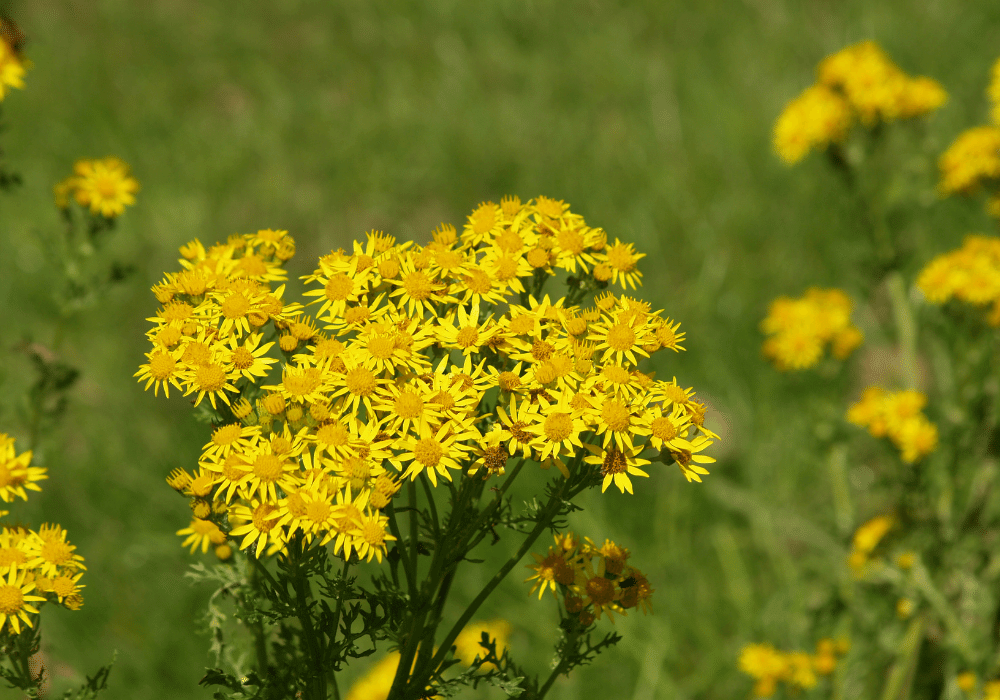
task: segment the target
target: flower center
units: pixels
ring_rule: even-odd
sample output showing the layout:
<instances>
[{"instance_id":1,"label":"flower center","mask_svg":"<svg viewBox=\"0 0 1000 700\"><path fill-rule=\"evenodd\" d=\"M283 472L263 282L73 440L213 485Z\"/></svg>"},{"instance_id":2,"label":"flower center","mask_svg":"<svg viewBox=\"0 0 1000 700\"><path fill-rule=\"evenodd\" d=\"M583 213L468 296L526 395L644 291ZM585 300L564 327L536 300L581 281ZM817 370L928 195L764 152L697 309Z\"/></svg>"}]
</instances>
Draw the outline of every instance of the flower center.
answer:
<instances>
[{"instance_id":1,"label":"flower center","mask_svg":"<svg viewBox=\"0 0 1000 700\"><path fill-rule=\"evenodd\" d=\"M403 391L396 399L394 403L394 411L400 417L406 419L414 419L421 415L424 403L422 398L414 392L408 391Z\"/></svg>"},{"instance_id":2,"label":"flower center","mask_svg":"<svg viewBox=\"0 0 1000 700\"><path fill-rule=\"evenodd\" d=\"M606 605L612 602L614 595L614 586L613 582L603 577L595 577L589 579L586 584L586 590L592 601L597 605Z\"/></svg>"},{"instance_id":3,"label":"flower center","mask_svg":"<svg viewBox=\"0 0 1000 700\"><path fill-rule=\"evenodd\" d=\"M381 546L384 542L385 532L382 526L376 520L371 520L366 522L362 530L362 536L368 545L375 547Z\"/></svg>"},{"instance_id":4,"label":"flower center","mask_svg":"<svg viewBox=\"0 0 1000 700\"><path fill-rule=\"evenodd\" d=\"M560 442L564 440L572 434L573 426L571 414L559 412L560 413L554 413L547 417L543 425L543 429L546 436L551 442Z\"/></svg>"},{"instance_id":5,"label":"flower center","mask_svg":"<svg viewBox=\"0 0 1000 700\"><path fill-rule=\"evenodd\" d=\"M200 391L213 392L220 391L224 385L226 380L226 374L224 368L217 364L207 364L198 369L196 375L196 383Z\"/></svg>"},{"instance_id":6,"label":"flower center","mask_svg":"<svg viewBox=\"0 0 1000 700\"><path fill-rule=\"evenodd\" d=\"M521 381L517 374L509 371L499 373L498 378L498 383L501 389L501 390L509 392L514 390L521 386Z\"/></svg>"},{"instance_id":7,"label":"flower center","mask_svg":"<svg viewBox=\"0 0 1000 700\"><path fill-rule=\"evenodd\" d=\"M602 419L609 429L618 432L626 430L630 424L630 413L628 408L625 403L617 399L606 399L602 405L601 414Z\"/></svg>"},{"instance_id":8,"label":"flower center","mask_svg":"<svg viewBox=\"0 0 1000 700\"><path fill-rule=\"evenodd\" d=\"M612 474L624 473L627 468L627 461L624 454L613 445L607 452L602 463L602 475L605 476Z\"/></svg>"},{"instance_id":9,"label":"flower center","mask_svg":"<svg viewBox=\"0 0 1000 700\"><path fill-rule=\"evenodd\" d=\"M15 615L22 609L24 601L22 592L19 587L11 585L0 585L0 613L7 615Z\"/></svg>"},{"instance_id":10,"label":"flower center","mask_svg":"<svg viewBox=\"0 0 1000 700\"><path fill-rule=\"evenodd\" d=\"M433 288L430 280L426 274L420 271L415 271L407 274L404 278L402 285L410 298L419 301L425 300L431 295Z\"/></svg>"},{"instance_id":11,"label":"flower center","mask_svg":"<svg viewBox=\"0 0 1000 700\"><path fill-rule=\"evenodd\" d=\"M239 424L233 423L218 428L212 435L212 441L216 446L223 447L231 445L237 441L240 437L242 432L242 428Z\"/></svg>"},{"instance_id":12,"label":"flower center","mask_svg":"<svg viewBox=\"0 0 1000 700\"><path fill-rule=\"evenodd\" d=\"M666 417L658 417L653 420L650 427L653 435L661 440L666 441L674 439L677 435L677 431L676 427L670 419Z\"/></svg>"},{"instance_id":13,"label":"flower center","mask_svg":"<svg viewBox=\"0 0 1000 700\"><path fill-rule=\"evenodd\" d=\"M415 459L426 467L432 468L437 466L444 453L443 448L433 438L423 438L415 445L414 450Z\"/></svg>"},{"instance_id":14,"label":"flower center","mask_svg":"<svg viewBox=\"0 0 1000 700\"><path fill-rule=\"evenodd\" d=\"M279 456L271 454L259 454L255 460L253 468L254 474L263 482L272 483L278 480L282 473L284 464L282 459Z\"/></svg>"},{"instance_id":15,"label":"flower center","mask_svg":"<svg viewBox=\"0 0 1000 700\"><path fill-rule=\"evenodd\" d=\"M463 277L463 281L468 289L476 294L485 294L489 292L492 286L492 282L488 274L481 270L477 269L471 271L469 275Z\"/></svg>"},{"instance_id":16,"label":"flower center","mask_svg":"<svg viewBox=\"0 0 1000 700\"><path fill-rule=\"evenodd\" d=\"M627 324L621 323L616 323L608 332L606 341L609 347L618 351L624 351L628 350L634 345L636 336L633 330Z\"/></svg>"},{"instance_id":17,"label":"flower center","mask_svg":"<svg viewBox=\"0 0 1000 700\"><path fill-rule=\"evenodd\" d=\"M277 519L268 517L278 510L277 506L267 503L262 503L254 509L252 517L252 522L255 528L259 532L266 532L271 530L277 523Z\"/></svg>"},{"instance_id":18,"label":"flower center","mask_svg":"<svg viewBox=\"0 0 1000 700\"><path fill-rule=\"evenodd\" d=\"M474 346L478 339L478 328L475 326L469 326L460 330L457 335L456 342L459 347L466 348Z\"/></svg>"},{"instance_id":19,"label":"flower center","mask_svg":"<svg viewBox=\"0 0 1000 700\"><path fill-rule=\"evenodd\" d=\"M532 343L531 354L536 360L541 361L547 360L554 350L553 345L541 340L536 340Z\"/></svg>"},{"instance_id":20,"label":"flower center","mask_svg":"<svg viewBox=\"0 0 1000 700\"><path fill-rule=\"evenodd\" d=\"M324 288L326 298L331 301L341 301L346 300L353 290L353 282L345 273L338 273L330 277Z\"/></svg>"},{"instance_id":21,"label":"flower center","mask_svg":"<svg viewBox=\"0 0 1000 700\"><path fill-rule=\"evenodd\" d=\"M72 550L69 544L62 541L51 541L45 543L42 548L40 554L44 560L52 564L61 565L65 564L72 557Z\"/></svg>"},{"instance_id":22,"label":"flower center","mask_svg":"<svg viewBox=\"0 0 1000 700\"><path fill-rule=\"evenodd\" d=\"M367 345L367 349L374 359L385 360L391 357L395 349L395 344L393 336L377 334L371 337Z\"/></svg>"},{"instance_id":23,"label":"flower center","mask_svg":"<svg viewBox=\"0 0 1000 700\"><path fill-rule=\"evenodd\" d=\"M150 358L149 368L150 374L156 380L164 380L170 377L174 372L176 365L175 359L167 353L161 351L153 354Z\"/></svg>"},{"instance_id":24,"label":"flower center","mask_svg":"<svg viewBox=\"0 0 1000 700\"><path fill-rule=\"evenodd\" d=\"M375 390L376 384L376 379L374 374L362 365L351 370L346 374L345 381L345 385L352 394L359 396L369 396Z\"/></svg>"},{"instance_id":25,"label":"flower center","mask_svg":"<svg viewBox=\"0 0 1000 700\"><path fill-rule=\"evenodd\" d=\"M222 314L228 319L236 319L244 317L250 309L250 302L242 292L234 292L226 297L221 306Z\"/></svg>"}]
</instances>

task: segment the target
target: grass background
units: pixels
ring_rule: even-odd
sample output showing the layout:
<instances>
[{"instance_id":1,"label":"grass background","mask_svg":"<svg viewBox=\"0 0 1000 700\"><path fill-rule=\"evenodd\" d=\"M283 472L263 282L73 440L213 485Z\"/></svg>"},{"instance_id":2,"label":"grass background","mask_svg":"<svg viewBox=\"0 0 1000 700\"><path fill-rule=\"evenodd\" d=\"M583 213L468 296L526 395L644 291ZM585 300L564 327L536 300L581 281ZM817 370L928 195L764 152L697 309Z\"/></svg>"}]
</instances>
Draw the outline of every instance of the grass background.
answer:
<instances>
[{"instance_id":1,"label":"grass background","mask_svg":"<svg viewBox=\"0 0 1000 700\"><path fill-rule=\"evenodd\" d=\"M817 453L812 418L830 398L825 377L778 375L760 359L758 324L770 299L815 285L861 289L858 264L865 250L841 182L816 156L790 170L770 152L770 126L785 102L810 83L817 61L848 43L874 37L906 71L941 79L952 99L929 123L912 169L931 186L934 159L959 130L985 120L984 87L997 48L982 40L1000 31L1000 8L993 2L776 0L623 3L492 0L488 2L240 2L52 0L7 7L29 36L27 89L7 96L2 144L26 186L0 200L0 329L5 430L23 439L26 430L16 407L31 370L13 347L23 337L50 343L56 322L41 234L60 227L50 190L78 158L117 155L130 163L144 190L113 237L112 257L137 265L137 272L100 304L67 324L64 357L85 370L63 423L38 452L51 474L42 494L14 512L30 522L59 521L88 561L86 604L80 612L46 610L43 635L57 690L119 654L107 698L210 697L195 684L211 660L193 626L208 595L181 578L191 561L173 532L188 523L188 507L162 481L172 467L191 467L207 437L182 400L155 400L130 378L144 351L145 319L156 307L147 287L176 266L176 246L196 236L205 242L260 228L287 228L299 243L291 274L311 272L315 258L372 228L423 241L440 220L459 224L478 202L508 194L562 197L590 222L646 251L644 297L684 323L688 352L658 359L653 368L696 388L715 410L709 424L724 434L719 464L705 485L689 485L670 469L636 485L636 496L590 494L574 525L595 538L612 537L629 548L656 588L655 615L619 621L625 642L553 691L553 697L742 698L751 685L734 667L740 645L752 640L809 649L820 634L809 622L822 599L816 577L835 562L846 535L836 527L824 457ZM555 614L512 575L486 611L515 621L515 657L544 673L548 667ZM928 198L913 233L925 258L990 225L977 206ZM858 522L881 505L866 496L871 468L850 464ZM856 360L844 376L863 373Z\"/></svg>"}]
</instances>

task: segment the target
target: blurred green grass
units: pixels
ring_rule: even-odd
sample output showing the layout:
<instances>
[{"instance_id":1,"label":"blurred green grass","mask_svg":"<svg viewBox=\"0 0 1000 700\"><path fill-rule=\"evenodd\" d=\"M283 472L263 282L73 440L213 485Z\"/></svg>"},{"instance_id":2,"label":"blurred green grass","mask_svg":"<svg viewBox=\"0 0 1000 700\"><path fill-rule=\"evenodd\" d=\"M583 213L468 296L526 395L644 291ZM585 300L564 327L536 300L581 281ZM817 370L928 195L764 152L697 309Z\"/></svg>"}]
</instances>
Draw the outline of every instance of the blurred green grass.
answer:
<instances>
[{"instance_id":1,"label":"blurred green grass","mask_svg":"<svg viewBox=\"0 0 1000 700\"><path fill-rule=\"evenodd\" d=\"M476 202L509 194L562 197L589 221L645 250L643 296L685 324L688 352L658 361L654 369L694 387L715 407L713 426L725 433L719 465L704 485L689 485L669 469L636 486L636 496L590 494L574 526L594 538L612 537L629 548L656 588L655 616L619 621L624 644L554 689L553 697L691 698L742 698L750 685L734 668L739 646L751 640L808 648L814 641L815 571L834 565L838 539L824 457L815 452L810 404L826 400L822 378L779 376L760 359L757 325L772 297L814 285L858 288L862 246L841 184L816 156L794 169L784 168L770 152L770 126L785 102L809 83L817 60L848 43L874 37L905 70L941 79L952 98L928 126L929 164L959 130L985 119L984 89L995 49L981 39L1000 30L1000 7L993 3L756 0L696 3L536 1L331 3L285 0L261 4L52 0L9 7L30 37L28 87L5 100L3 146L27 183L16 195L0 197L0 322L4 372L4 429L23 437L14 404L28 377L26 361L10 348L24 336L48 343L55 321L39 231L59 228L50 190L78 158L115 154L129 162L144 188L113 238L113 257L139 266L130 281L66 328L65 355L85 371L63 425L38 454L52 475L41 495L14 512L35 523L59 521L88 560L86 603L80 612L47 610L43 629L57 689L120 653L107 698L209 697L194 685L211 660L193 626L208 595L181 578L191 560L172 533L187 524L188 506L162 482L169 469L192 465L206 436L181 399L155 400L130 379L145 349L143 320L155 307L148 287L174 266L178 244L269 227L289 229L299 244L292 275L308 273L315 257L373 228L422 241L440 220L460 224ZM515 621L514 655L540 672L547 670L555 613L531 598L515 573L486 612ZM950 202L929 202L916 235L926 258L989 224L974 206ZM879 506L865 500L863 475L853 473L860 518Z\"/></svg>"}]
</instances>

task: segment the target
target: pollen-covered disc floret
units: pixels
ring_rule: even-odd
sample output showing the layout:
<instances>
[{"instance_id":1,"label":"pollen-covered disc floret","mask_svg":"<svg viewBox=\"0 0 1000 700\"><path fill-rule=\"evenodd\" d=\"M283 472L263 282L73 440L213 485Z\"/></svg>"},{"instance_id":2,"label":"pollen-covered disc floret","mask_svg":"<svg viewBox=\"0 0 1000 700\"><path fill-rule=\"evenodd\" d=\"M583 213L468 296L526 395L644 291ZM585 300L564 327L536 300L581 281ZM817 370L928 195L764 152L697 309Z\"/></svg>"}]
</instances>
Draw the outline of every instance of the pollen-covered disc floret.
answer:
<instances>
[{"instance_id":1,"label":"pollen-covered disc floret","mask_svg":"<svg viewBox=\"0 0 1000 700\"><path fill-rule=\"evenodd\" d=\"M581 540L571 532L554 535L555 542L544 555L532 553L535 562L527 566L533 573L525 582L532 582L531 594L538 592L539 600L550 590L560 605L562 614L576 618L585 627L606 613L613 622L613 614L626 615L629 609L639 608L645 614L651 611L651 599L654 591L645 575L629 563L631 552L607 539L599 546L588 538Z\"/></svg>"},{"instance_id":2,"label":"pollen-covered disc floret","mask_svg":"<svg viewBox=\"0 0 1000 700\"><path fill-rule=\"evenodd\" d=\"M761 329L768 336L763 345L763 353L781 370L800 370L814 366L821 360L828 345L834 357L841 360L846 359L864 340L860 330L850 322L854 302L840 289L810 288L802 297L792 298L783 296L776 299L770 305L767 317L761 322Z\"/></svg>"},{"instance_id":3,"label":"pollen-covered disc floret","mask_svg":"<svg viewBox=\"0 0 1000 700\"><path fill-rule=\"evenodd\" d=\"M208 247L196 240L181 247L181 267L152 288L161 309L151 318L150 351L136 376L145 387L187 395L214 426L196 470L171 473L170 486L192 499L193 521L179 532L186 546L205 552L225 536L256 552L282 551L296 535L330 545L336 554L381 560L392 540L384 512L404 481L425 480L430 487L461 479L500 477L516 463L532 462L568 475L586 473L588 482L631 493L633 477L646 476L650 464L676 463L688 480L700 480L712 458L702 453L718 437L704 426L705 406L675 380L659 381L639 368L655 352L684 350L685 335L678 322L639 298L615 294L641 284L641 251L589 225L564 202L544 197L525 202L513 197L478 205L461 229L442 223L425 246L372 231L348 250L330 251L306 277L305 307L285 297L285 264L296 248L288 232L269 230L234 237ZM565 296L546 295L546 283L566 282Z\"/></svg>"}]
</instances>

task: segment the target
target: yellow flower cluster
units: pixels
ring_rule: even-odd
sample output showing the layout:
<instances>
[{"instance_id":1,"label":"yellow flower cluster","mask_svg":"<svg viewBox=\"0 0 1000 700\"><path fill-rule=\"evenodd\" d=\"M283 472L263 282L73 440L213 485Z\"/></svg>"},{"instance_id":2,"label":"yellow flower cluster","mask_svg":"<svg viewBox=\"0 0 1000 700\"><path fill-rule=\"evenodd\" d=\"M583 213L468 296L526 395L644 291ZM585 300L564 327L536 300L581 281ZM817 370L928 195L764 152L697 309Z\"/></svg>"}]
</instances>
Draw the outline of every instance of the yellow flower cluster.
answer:
<instances>
[{"instance_id":1,"label":"yellow flower cluster","mask_svg":"<svg viewBox=\"0 0 1000 700\"><path fill-rule=\"evenodd\" d=\"M840 93L824 85L812 85L787 104L775 123L773 138L774 148L781 159L790 165L800 161L813 148L824 149L829 143L843 141L852 123L852 115L849 103Z\"/></svg>"},{"instance_id":2,"label":"yellow flower cluster","mask_svg":"<svg viewBox=\"0 0 1000 700\"><path fill-rule=\"evenodd\" d=\"M936 449L938 440L938 431L936 425L927 419L922 410L928 400L925 394L914 390L890 392L874 385L864 391L859 401L851 406L846 415L848 421L860 427L867 428L872 437L888 437L900 451L902 460L910 465Z\"/></svg>"},{"instance_id":3,"label":"yellow flower cluster","mask_svg":"<svg viewBox=\"0 0 1000 700\"><path fill-rule=\"evenodd\" d=\"M606 611L612 622L614 612L626 616L628 609L639 608L645 613L651 612L651 598L654 591L645 575L627 562L631 552L607 539L600 548L587 537L581 542L572 532L555 535L555 546L550 546L545 556L532 553L535 563L527 566L535 573L525 581L534 581L531 592L538 591L539 600L548 589L561 603L567 614L577 616L581 624L589 625Z\"/></svg>"},{"instance_id":4,"label":"yellow flower cluster","mask_svg":"<svg viewBox=\"0 0 1000 700\"><path fill-rule=\"evenodd\" d=\"M985 683L982 689L982 693L978 695L975 694L978 680L977 675L971 671L965 671L956 676L956 684L960 690L964 692L969 697L976 697L982 700L1000 700L1000 680L994 679Z\"/></svg>"},{"instance_id":5,"label":"yellow flower cluster","mask_svg":"<svg viewBox=\"0 0 1000 700\"><path fill-rule=\"evenodd\" d=\"M868 565L872 559L872 554L878 545L894 524L894 519L889 516L876 516L863 524L855 531L852 541L851 551L848 558L848 565L856 575L861 576L867 571ZM910 568L902 566L901 561L901 568Z\"/></svg>"},{"instance_id":6,"label":"yellow flower cluster","mask_svg":"<svg viewBox=\"0 0 1000 700\"><path fill-rule=\"evenodd\" d=\"M986 208L991 215L1000 217L1000 193L996 192L997 181L1000 177L1000 59L993 66L987 96L991 104L991 116L992 124L973 127L961 133L939 158L939 168L941 175L939 190L943 196L955 194L971 194L983 183L994 192Z\"/></svg>"},{"instance_id":7,"label":"yellow flower cluster","mask_svg":"<svg viewBox=\"0 0 1000 700\"><path fill-rule=\"evenodd\" d=\"M846 359L863 341L863 334L850 321L853 303L842 290L811 288L801 298L779 297L771 303L766 317L761 324L762 331L768 336L763 345L763 354L774 362L777 368L784 371L805 369L815 365L821 360L825 347L829 343L833 355L840 360Z\"/></svg>"},{"instance_id":8,"label":"yellow flower cluster","mask_svg":"<svg viewBox=\"0 0 1000 700\"><path fill-rule=\"evenodd\" d=\"M509 637L512 630L511 625L506 620L497 619L489 621L468 624L455 640L455 655L465 666L471 666L477 657L482 657L485 653L480 641L484 632L495 642L497 656L501 656L503 652L509 645ZM372 668L349 689L345 700L387 700L400 660L400 653L394 652L384 658ZM493 668L493 663L482 665L486 669ZM433 700L439 696L433 696L428 700Z\"/></svg>"},{"instance_id":9,"label":"yellow flower cluster","mask_svg":"<svg viewBox=\"0 0 1000 700\"><path fill-rule=\"evenodd\" d=\"M23 78L26 71L26 63L20 53L20 43L23 38L17 28L12 24L0 19L0 103L4 100L10 88L24 89L24 83Z\"/></svg>"},{"instance_id":10,"label":"yellow flower cluster","mask_svg":"<svg viewBox=\"0 0 1000 700\"><path fill-rule=\"evenodd\" d=\"M85 568L82 557L74 553L75 549L66 539L66 533L60 526L44 524L37 532L21 526L1 526L0 531L0 637L11 633L20 634L23 625L29 628L35 627L33 617L38 615L40 604L51 602L75 610L82 606L81 585L79 581ZM41 491L36 482L47 478L44 468L30 466L31 451L16 455L13 438L0 432L0 495L6 503L16 496L26 500L25 489ZM0 511L0 516L8 515L8 511Z\"/></svg>"},{"instance_id":11,"label":"yellow flower cluster","mask_svg":"<svg viewBox=\"0 0 1000 700\"><path fill-rule=\"evenodd\" d=\"M775 693L779 682L787 684L792 693L807 690L817 685L819 676L828 675L833 672L838 661L838 655L844 655L849 649L849 644L846 639L837 640L823 639L816 644L816 653L812 654L802 651L783 652L768 644L748 644L740 652L739 663L740 670L755 680L753 692L755 697L765 698L770 697Z\"/></svg>"},{"instance_id":12,"label":"yellow flower cluster","mask_svg":"<svg viewBox=\"0 0 1000 700\"><path fill-rule=\"evenodd\" d=\"M977 306L992 306L986 318L991 326L1000 326L1000 238L981 235L971 235L966 237L961 248L940 255L931 260L918 275L917 284L929 302L942 305L952 299Z\"/></svg>"},{"instance_id":13,"label":"yellow flower cluster","mask_svg":"<svg viewBox=\"0 0 1000 700\"><path fill-rule=\"evenodd\" d=\"M130 174L129 165L114 156L98 160L80 160L75 163L73 175L54 186L54 194L57 207L64 209L68 207L71 195L81 207L87 207L92 215L99 215L107 219L111 219L121 215L126 205L133 205L135 201L135 194L139 189L139 184Z\"/></svg>"},{"instance_id":14,"label":"yellow flower cluster","mask_svg":"<svg viewBox=\"0 0 1000 700\"><path fill-rule=\"evenodd\" d=\"M634 287L641 279L634 248L588 225L563 202L542 197L525 203L514 197L476 207L460 233L451 225L440 225L426 247L372 231L349 252L337 250L321 258L317 269L305 278L316 314L310 317L300 304L284 302L284 263L294 255L295 244L285 231L264 230L206 248L196 240L181 248L183 268L152 288L161 304L148 335L153 347L136 376L156 393L174 386L219 411L219 421L194 474L173 473L171 485L194 498L196 519L186 533L193 548L218 543L218 502L239 525L227 534L274 553L298 530L342 552L381 560L387 538L383 511L403 480L426 475L432 483L459 475L501 476L512 457L569 472L565 458L583 454L603 475L603 486L632 492L631 476L645 476L643 453L677 463L687 480L698 480L713 459L700 453L718 437L704 427L705 407L675 381L658 381L636 369L639 362L660 349L682 350L679 325L637 298L601 291L590 308L540 295L544 283L558 272L574 275L571 298L610 282ZM267 354L276 343L286 361L280 365Z\"/></svg>"},{"instance_id":15,"label":"yellow flower cluster","mask_svg":"<svg viewBox=\"0 0 1000 700\"><path fill-rule=\"evenodd\" d=\"M813 148L825 148L829 143L842 141L856 117L866 126L873 126L876 122L915 117L938 109L947 99L947 93L937 81L923 76L910 77L891 61L878 45L870 40L845 48L823 60L818 67L818 81L789 103L776 122L774 130L774 147L779 156L789 165L799 161Z\"/></svg>"}]
</instances>

